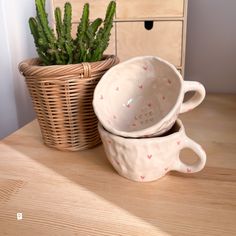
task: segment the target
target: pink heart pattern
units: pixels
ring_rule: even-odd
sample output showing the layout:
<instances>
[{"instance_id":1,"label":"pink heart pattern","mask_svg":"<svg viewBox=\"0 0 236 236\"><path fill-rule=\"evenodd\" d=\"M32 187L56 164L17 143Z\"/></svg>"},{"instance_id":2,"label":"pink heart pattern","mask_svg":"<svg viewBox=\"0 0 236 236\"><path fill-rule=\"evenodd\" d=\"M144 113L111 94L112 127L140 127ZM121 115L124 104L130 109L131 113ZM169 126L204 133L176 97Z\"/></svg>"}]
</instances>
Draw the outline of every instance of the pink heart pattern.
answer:
<instances>
[{"instance_id":1,"label":"pink heart pattern","mask_svg":"<svg viewBox=\"0 0 236 236\"><path fill-rule=\"evenodd\" d=\"M143 181L145 178L145 176L140 176L140 177Z\"/></svg>"},{"instance_id":2,"label":"pink heart pattern","mask_svg":"<svg viewBox=\"0 0 236 236\"><path fill-rule=\"evenodd\" d=\"M152 158L152 154L148 154L147 156L149 160L150 159Z\"/></svg>"}]
</instances>

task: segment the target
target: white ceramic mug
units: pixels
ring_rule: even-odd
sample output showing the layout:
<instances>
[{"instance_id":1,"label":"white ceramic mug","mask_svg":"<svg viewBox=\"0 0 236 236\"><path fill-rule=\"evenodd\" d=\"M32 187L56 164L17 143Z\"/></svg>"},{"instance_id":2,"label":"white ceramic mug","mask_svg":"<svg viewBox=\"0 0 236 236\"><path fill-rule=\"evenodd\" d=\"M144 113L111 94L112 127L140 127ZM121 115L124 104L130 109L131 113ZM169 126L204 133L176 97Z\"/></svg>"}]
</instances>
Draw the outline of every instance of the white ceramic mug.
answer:
<instances>
[{"instance_id":1,"label":"white ceramic mug","mask_svg":"<svg viewBox=\"0 0 236 236\"><path fill-rule=\"evenodd\" d=\"M177 69L173 65L166 61L157 57L151 56L144 56L131 59L125 62L119 64L111 68L101 79L95 89L93 104L94 110L101 124L109 131L114 134L126 137L141 137L146 136L159 135L165 132L172 127L177 118L179 113L187 112L200 104L205 96L205 89L201 83L193 81L184 81ZM183 102L185 93L189 91L195 91L195 95L187 101Z\"/></svg>"},{"instance_id":2,"label":"white ceramic mug","mask_svg":"<svg viewBox=\"0 0 236 236\"><path fill-rule=\"evenodd\" d=\"M205 165L206 159L206 155L201 146L186 136L183 124L179 119L176 122L169 132L161 137L141 138L126 138L115 135L105 130L99 122L98 127L99 131L108 160L120 175L134 181L146 182L156 180L162 177L168 172L173 170L185 173L192 173L200 171ZM185 148L191 148L198 156L198 161L191 165L186 164L179 159L180 151Z\"/></svg>"}]
</instances>

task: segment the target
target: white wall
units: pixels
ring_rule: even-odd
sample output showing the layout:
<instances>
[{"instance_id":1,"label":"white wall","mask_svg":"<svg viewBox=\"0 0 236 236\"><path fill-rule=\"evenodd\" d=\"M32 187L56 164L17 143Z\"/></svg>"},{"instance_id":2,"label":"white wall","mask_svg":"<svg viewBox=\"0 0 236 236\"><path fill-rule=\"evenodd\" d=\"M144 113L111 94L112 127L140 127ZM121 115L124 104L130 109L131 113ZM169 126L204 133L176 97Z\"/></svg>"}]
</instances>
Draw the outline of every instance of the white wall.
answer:
<instances>
[{"instance_id":1,"label":"white wall","mask_svg":"<svg viewBox=\"0 0 236 236\"><path fill-rule=\"evenodd\" d=\"M13 75L11 66L11 58L8 37L6 30L6 25L4 19L4 13L2 7L3 2L0 2L0 30L1 34L0 39L0 91L0 138L3 137L13 130L17 129L18 127L17 115L16 108L14 90L14 86ZM5 37L2 36L5 35Z\"/></svg>"},{"instance_id":2,"label":"white wall","mask_svg":"<svg viewBox=\"0 0 236 236\"><path fill-rule=\"evenodd\" d=\"M204 84L208 92L219 92L236 93L236 0L189 0L188 21L187 40L185 80L198 80Z\"/></svg>"},{"instance_id":3,"label":"white wall","mask_svg":"<svg viewBox=\"0 0 236 236\"><path fill-rule=\"evenodd\" d=\"M23 125L33 119L34 115L31 102L29 98L23 77L21 77L18 71L18 63L22 60L36 55L33 46L33 42L29 33L27 22L29 17L30 16L35 14L34 5L34 1L30 0L23 0L19 1L9 0L2 0L0 3L0 33L1 31L0 40L0 53L1 57L0 70L0 139Z\"/></svg>"},{"instance_id":4,"label":"white wall","mask_svg":"<svg viewBox=\"0 0 236 236\"><path fill-rule=\"evenodd\" d=\"M28 25L28 20L30 16L35 16L35 9L34 0L0 0L0 54L0 139L4 137L29 122L35 117L35 113L33 111L32 104L25 84L24 77L21 76L18 70L18 63L27 58L35 57L36 55L33 39L30 33Z\"/></svg>"}]
</instances>

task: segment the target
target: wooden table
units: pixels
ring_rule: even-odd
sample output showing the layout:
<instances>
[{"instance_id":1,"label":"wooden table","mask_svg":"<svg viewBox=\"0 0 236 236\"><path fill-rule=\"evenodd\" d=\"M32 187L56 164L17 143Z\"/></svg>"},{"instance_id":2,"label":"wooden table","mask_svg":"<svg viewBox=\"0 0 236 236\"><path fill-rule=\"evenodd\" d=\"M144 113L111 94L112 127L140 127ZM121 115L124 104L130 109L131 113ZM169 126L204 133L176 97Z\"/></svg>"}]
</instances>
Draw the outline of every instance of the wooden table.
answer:
<instances>
[{"instance_id":1,"label":"wooden table","mask_svg":"<svg viewBox=\"0 0 236 236\"><path fill-rule=\"evenodd\" d=\"M125 236L182 235L210 235L231 236L236 235L236 101L236 95L209 95L200 107L188 113L181 116L188 135L203 146L207 153L207 165L203 171L193 174L184 174L172 172L165 177L158 181L147 183L139 183L130 181L118 175L106 159L102 145L90 150L81 152L62 152L48 148L43 144L37 122L32 122L8 137L2 140L0 144L0 235L50 235L105 235L109 236L120 235ZM194 154L188 150L181 152L183 160ZM17 213L22 213L23 219L17 221Z\"/></svg>"}]
</instances>

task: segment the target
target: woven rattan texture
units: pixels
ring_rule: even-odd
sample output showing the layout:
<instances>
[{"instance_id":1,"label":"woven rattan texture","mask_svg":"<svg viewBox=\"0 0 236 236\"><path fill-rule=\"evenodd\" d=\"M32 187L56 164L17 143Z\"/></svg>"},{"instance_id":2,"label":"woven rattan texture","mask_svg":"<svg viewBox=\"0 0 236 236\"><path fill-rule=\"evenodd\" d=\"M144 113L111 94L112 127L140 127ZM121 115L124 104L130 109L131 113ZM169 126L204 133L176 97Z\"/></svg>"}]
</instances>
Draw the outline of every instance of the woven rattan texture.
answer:
<instances>
[{"instance_id":1,"label":"woven rattan texture","mask_svg":"<svg viewBox=\"0 0 236 236\"><path fill-rule=\"evenodd\" d=\"M25 77L26 81L41 130L43 139L45 144L50 147L56 148L60 150L67 150L74 151L87 149L95 146L101 142L100 139L97 128L97 119L94 113L92 105L93 93L95 88L101 77L109 68L118 63L117 57L113 56L106 56L104 60L99 62L64 65L40 66L38 59L31 59L24 61L19 65L19 69Z\"/></svg>"}]
</instances>

